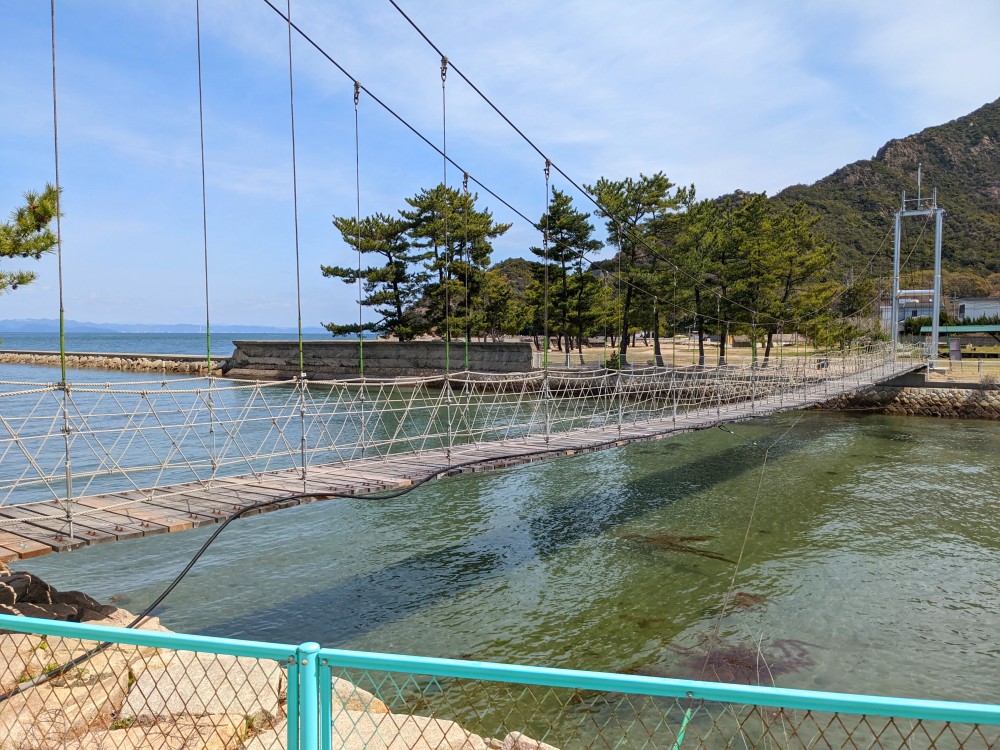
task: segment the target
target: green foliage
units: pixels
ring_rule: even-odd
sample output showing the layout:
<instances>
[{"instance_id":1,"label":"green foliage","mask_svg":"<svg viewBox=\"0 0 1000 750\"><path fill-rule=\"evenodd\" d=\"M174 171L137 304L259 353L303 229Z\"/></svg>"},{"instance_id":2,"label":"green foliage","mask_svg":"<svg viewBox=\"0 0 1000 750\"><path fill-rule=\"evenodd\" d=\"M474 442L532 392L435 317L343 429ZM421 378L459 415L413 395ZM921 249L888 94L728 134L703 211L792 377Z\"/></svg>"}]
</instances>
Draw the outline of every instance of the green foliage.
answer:
<instances>
[{"instance_id":1,"label":"green foliage","mask_svg":"<svg viewBox=\"0 0 1000 750\"><path fill-rule=\"evenodd\" d=\"M29 191L24 194L24 204L13 211L8 222L0 223L0 259L38 259L55 249L58 240L50 227L58 212L59 194L53 185L47 184L45 190L40 193ZM37 276L35 272L23 270L0 271L0 295L33 282Z\"/></svg>"},{"instance_id":2,"label":"green foliage","mask_svg":"<svg viewBox=\"0 0 1000 750\"><path fill-rule=\"evenodd\" d=\"M929 316L919 316L905 319L903 325L903 334L915 336L920 335L920 329L925 326L930 326L933 319ZM951 321L946 311L942 309L939 314L939 325L950 325Z\"/></svg>"},{"instance_id":3,"label":"green foliage","mask_svg":"<svg viewBox=\"0 0 1000 750\"><path fill-rule=\"evenodd\" d=\"M586 283L582 280L584 276L590 277L586 255L601 249L601 243L593 238L594 227L589 221L589 214L576 210L573 206L571 197L557 189L553 189L548 209L539 220L539 227L544 237L543 247L530 247L530 251L549 265L548 280L550 291L548 298L550 318L553 308L558 311L558 331L560 342L564 340L567 352L571 347L570 336L570 309L574 310L574 318L578 340L583 337L584 307L588 300Z\"/></svg>"},{"instance_id":4,"label":"green foliage","mask_svg":"<svg viewBox=\"0 0 1000 750\"><path fill-rule=\"evenodd\" d=\"M480 314L477 319L474 333L481 335L488 335L495 341L505 334L517 334L523 331L531 321L534 311L524 299L515 295L514 290L503 274L496 270L490 270L485 272L478 304Z\"/></svg>"},{"instance_id":5,"label":"green foliage","mask_svg":"<svg viewBox=\"0 0 1000 750\"><path fill-rule=\"evenodd\" d=\"M1000 272L1000 192L1000 99L966 116L884 145L873 158L848 165L809 186L795 185L779 193L774 199L785 206L801 202L820 218L818 227L835 248L838 268L845 271L853 265L861 269L881 246L879 271L884 275L891 263L893 213L899 208L901 193L905 190L909 199L917 196L916 175L918 162L923 165L924 197L928 194L927 184L938 187L938 204L946 209L943 234L944 264L948 271L969 271L980 276ZM933 228L923 226L923 218L904 219L904 249L913 251L912 262L927 268L931 259Z\"/></svg>"},{"instance_id":6,"label":"green foliage","mask_svg":"<svg viewBox=\"0 0 1000 750\"><path fill-rule=\"evenodd\" d=\"M361 281L363 293L361 304L373 308L382 318L376 322L343 324L323 324L334 336L367 331L393 334L400 342L413 338L420 330L411 308L419 298L427 275L410 268L416 263L430 257L427 253L413 252L407 236L409 225L404 221L380 213L363 218L360 222L354 217L334 217L334 223L346 243L362 254L374 254L383 260L382 264L365 268L322 265L321 270L325 277L340 278L345 284L355 284Z\"/></svg>"},{"instance_id":7,"label":"green foliage","mask_svg":"<svg viewBox=\"0 0 1000 750\"><path fill-rule=\"evenodd\" d=\"M427 328L440 336L461 332L470 337L474 326L474 302L479 294L493 249L492 241L509 231L511 224L494 222L491 211L475 209L478 194L439 185L429 190L425 189L406 201L410 208L398 212L407 225L407 233L414 246L423 248L430 277L420 304Z\"/></svg>"},{"instance_id":8,"label":"green foliage","mask_svg":"<svg viewBox=\"0 0 1000 750\"><path fill-rule=\"evenodd\" d=\"M631 324L650 309L653 302L647 295L637 295L636 290L642 281L657 277L663 266L663 246L656 236L667 216L681 209L693 196L694 188L678 188L660 171L651 176L640 174L638 179L609 180L602 177L593 185L585 186L601 206L601 216L605 219L609 243L618 248L618 265L621 270L620 284L623 288L619 326L619 360L625 362Z\"/></svg>"}]
</instances>

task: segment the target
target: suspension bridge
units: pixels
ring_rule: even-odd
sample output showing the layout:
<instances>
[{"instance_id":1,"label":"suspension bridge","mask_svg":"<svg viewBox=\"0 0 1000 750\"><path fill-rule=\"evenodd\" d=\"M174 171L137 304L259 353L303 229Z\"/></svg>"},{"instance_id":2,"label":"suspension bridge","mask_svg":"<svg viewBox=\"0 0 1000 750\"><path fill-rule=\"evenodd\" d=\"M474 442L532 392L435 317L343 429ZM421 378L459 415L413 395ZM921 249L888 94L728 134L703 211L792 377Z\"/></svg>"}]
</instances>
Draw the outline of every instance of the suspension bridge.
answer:
<instances>
[{"instance_id":1,"label":"suspension bridge","mask_svg":"<svg viewBox=\"0 0 1000 750\"><path fill-rule=\"evenodd\" d=\"M57 383L0 382L0 558L15 559L214 524L237 513L247 514L334 497L352 497L403 490L427 479L625 444L792 409L803 408L921 367L924 361L903 356L897 346L874 345L826 354L773 358L741 365L566 371L548 368L549 280L545 273L542 335L546 348L545 367L531 372L498 375L448 370L436 377L383 380L366 377L362 364L357 378L318 383L303 377L277 383L188 378L126 383L69 382L64 337L60 336L61 377ZM292 31L353 83L356 226L361 227L359 103L364 94L441 157L443 187L447 187L449 166L462 175L464 198L469 199L469 181L539 232L546 269L558 244L553 234L475 177L447 153L446 88L448 70L486 98L440 50L442 128L440 148L376 96L291 20L290 14L267 2L287 27L288 39L296 294L301 372L302 325L292 52ZM723 332L745 328L755 342L762 333L801 328L807 321L754 310L706 286L703 291L715 301L716 313L687 309L676 298L677 276L701 289L706 282L681 268L629 222L614 220L618 248L627 240L673 273L672 320L690 317ZM212 350L202 87L200 9L196 6L206 352ZM658 296L620 268L606 269L624 302L618 323L624 337L629 329L628 300L642 296L658 317ZM552 170L610 219L611 213L514 127L544 162L546 212L553 198ZM441 208L444 262L450 281L453 263L471 265L466 244L448 233L447 211ZM55 13L52 3L53 122L56 201L60 192ZM445 321L439 335L450 342L456 306L445 283ZM55 213L61 322L64 318L62 290L62 238L58 204ZM358 307L363 310L362 263L358 252ZM487 98L486 103L513 128L513 123ZM728 320L723 307L739 311L738 319ZM581 249L573 257L592 262Z\"/></svg>"},{"instance_id":2,"label":"suspension bridge","mask_svg":"<svg viewBox=\"0 0 1000 750\"><path fill-rule=\"evenodd\" d=\"M324 499L354 497L403 489L430 479L618 446L809 406L922 367L925 363L880 345L839 352L707 368L647 368L631 370L537 371L504 375L464 372L433 378L263 382L186 379L112 384L0 383L0 558L11 560L218 523L236 513L252 514Z\"/></svg>"}]
</instances>

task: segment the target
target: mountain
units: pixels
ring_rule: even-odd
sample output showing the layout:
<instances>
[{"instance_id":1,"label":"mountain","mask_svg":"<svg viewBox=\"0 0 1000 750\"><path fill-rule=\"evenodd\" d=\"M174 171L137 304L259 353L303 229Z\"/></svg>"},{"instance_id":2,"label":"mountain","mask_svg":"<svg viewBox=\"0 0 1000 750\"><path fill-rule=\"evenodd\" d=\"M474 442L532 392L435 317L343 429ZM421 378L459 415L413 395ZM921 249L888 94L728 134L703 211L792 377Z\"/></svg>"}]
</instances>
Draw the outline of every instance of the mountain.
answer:
<instances>
[{"instance_id":1,"label":"mountain","mask_svg":"<svg viewBox=\"0 0 1000 750\"><path fill-rule=\"evenodd\" d=\"M80 322L72 320L65 320L66 332L94 333L204 333L204 326L195 324L125 324ZM55 319L0 319L0 333L50 333L59 331L59 321ZM249 325L212 325L213 333L269 333L292 334L297 333L297 328L291 327L258 326ZM303 327L303 333L326 333L325 328L314 326Z\"/></svg>"},{"instance_id":2,"label":"mountain","mask_svg":"<svg viewBox=\"0 0 1000 750\"><path fill-rule=\"evenodd\" d=\"M818 227L837 250L845 271L852 266L863 267L881 245L882 254L891 260L893 215L900 207L901 192L905 190L908 198L916 197L917 164L922 164L923 196L929 196L932 188L937 187L938 205L945 209L942 242L944 268L953 271L968 271L983 275L1000 272L1000 98L967 115L898 140L888 141L872 158L850 164L811 185L794 185L778 193L774 200L788 204L802 201L821 217ZM904 219L904 251L920 242L918 252L928 259L933 236L933 225L922 230L923 217Z\"/></svg>"}]
</instances>

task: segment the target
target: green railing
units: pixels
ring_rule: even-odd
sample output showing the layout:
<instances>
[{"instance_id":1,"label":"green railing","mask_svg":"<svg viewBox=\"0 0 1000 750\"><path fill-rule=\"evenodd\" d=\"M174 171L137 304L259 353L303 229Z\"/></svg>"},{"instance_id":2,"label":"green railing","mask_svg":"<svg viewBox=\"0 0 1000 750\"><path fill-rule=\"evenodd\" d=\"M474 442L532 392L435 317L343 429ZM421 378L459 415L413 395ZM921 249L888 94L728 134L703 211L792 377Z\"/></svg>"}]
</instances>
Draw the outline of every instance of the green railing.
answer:
<instances>
[{"instance_id":1,"label":"green railing","mask_svg":"<svg viewBox=\"0 0 1000 750\"><path fill-rule=\"evenodd\" d=\"M0 615L0 677L5 697L0 703L0 748L224 748L318 750L342 748L373 750L535 750L583 748L921 748L1000 748L1000 706L821 692L327 649L311 643L296 646L89 625Z\"/></svg>"}]
</instances>

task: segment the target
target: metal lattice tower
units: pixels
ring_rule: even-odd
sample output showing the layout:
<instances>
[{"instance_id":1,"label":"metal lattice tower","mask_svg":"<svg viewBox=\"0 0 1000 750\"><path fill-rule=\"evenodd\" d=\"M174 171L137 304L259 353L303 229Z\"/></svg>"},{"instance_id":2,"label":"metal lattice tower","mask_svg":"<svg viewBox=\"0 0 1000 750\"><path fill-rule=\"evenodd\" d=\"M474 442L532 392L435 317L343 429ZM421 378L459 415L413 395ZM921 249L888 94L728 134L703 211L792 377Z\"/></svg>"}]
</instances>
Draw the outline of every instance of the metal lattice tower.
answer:
<instances>
[{"instance_id":1,"label":"metal lattice tower","mask_svg":"<svg viewBox=\"0 0 1000 750\"><path fill-rule=\"evenodd\" d=\"M891 311L891 318L893 353L897 351L900 327L899 313L901 300L906 297L919 296L931 296L932 313L931 320L932 333L928 353L928 372L935 368L938 356L941 295L942 230L944 209L937 206L937 189L933 188L931 198L921 197L921 165L918 164L917 185L917 198L907 199L905 190L902 192L901 207L895 214L894 255L893 270L893 289ZM914 216L934 217L935 225L934 250L934 271L932 289L900 289L902 218Z\"/></svg>"}]
</instances>

